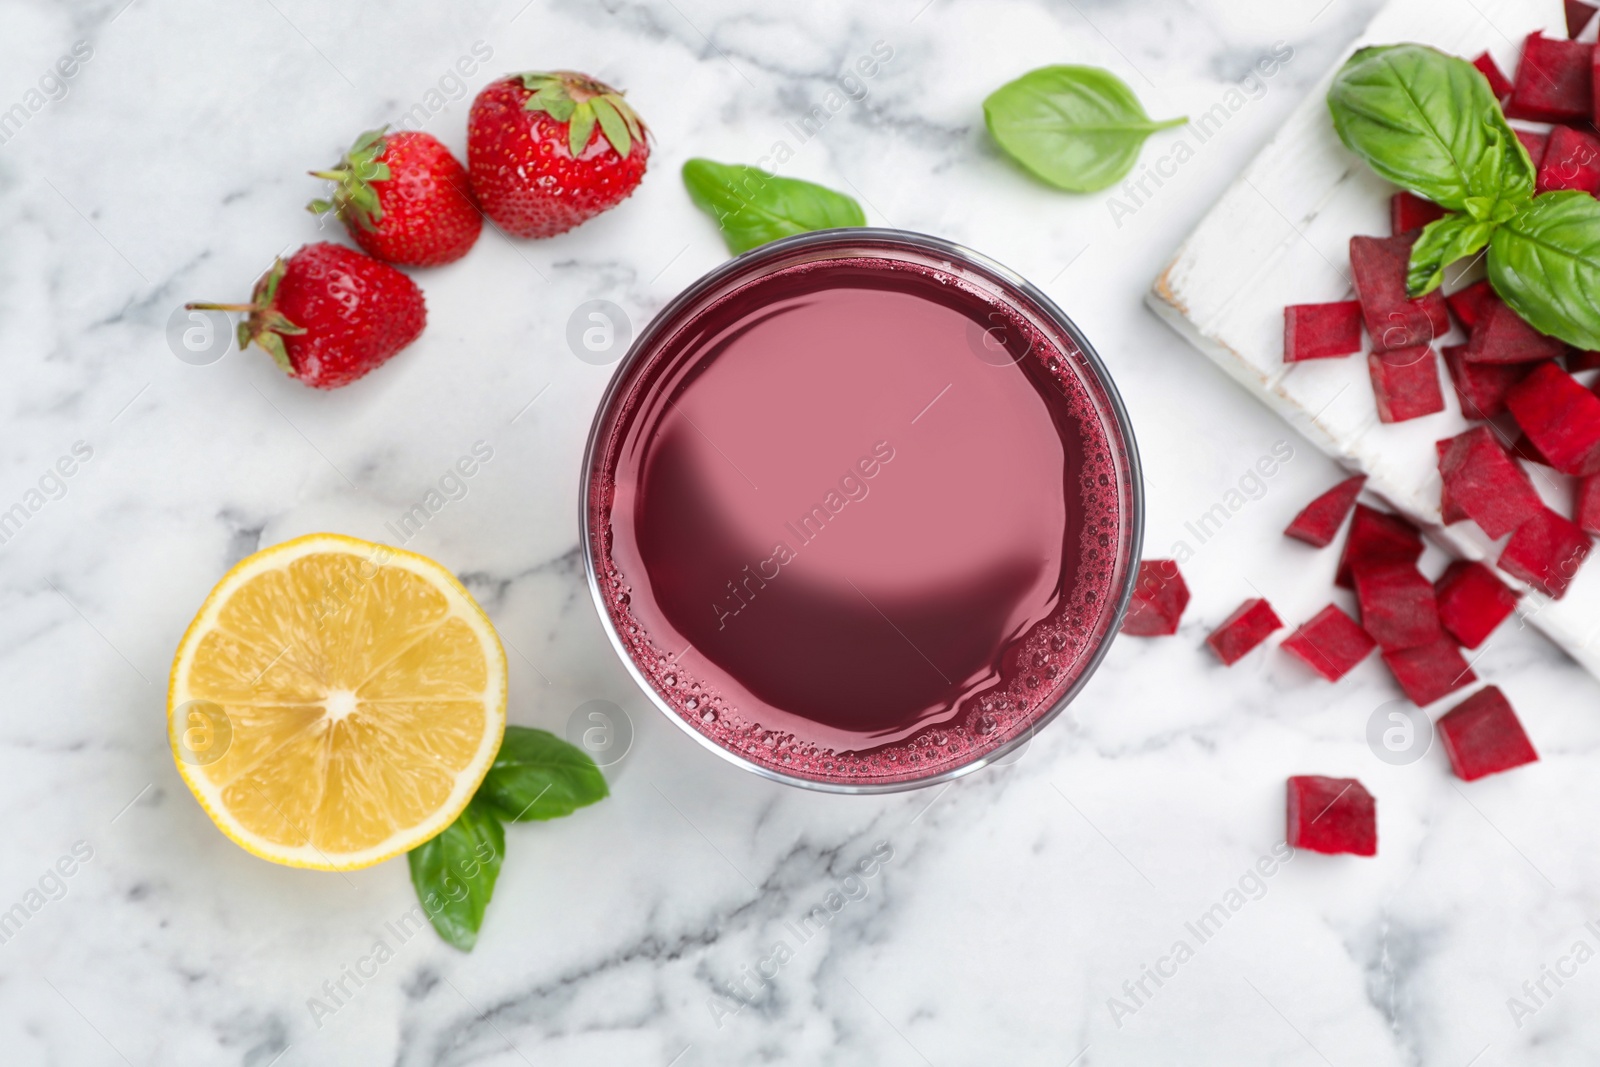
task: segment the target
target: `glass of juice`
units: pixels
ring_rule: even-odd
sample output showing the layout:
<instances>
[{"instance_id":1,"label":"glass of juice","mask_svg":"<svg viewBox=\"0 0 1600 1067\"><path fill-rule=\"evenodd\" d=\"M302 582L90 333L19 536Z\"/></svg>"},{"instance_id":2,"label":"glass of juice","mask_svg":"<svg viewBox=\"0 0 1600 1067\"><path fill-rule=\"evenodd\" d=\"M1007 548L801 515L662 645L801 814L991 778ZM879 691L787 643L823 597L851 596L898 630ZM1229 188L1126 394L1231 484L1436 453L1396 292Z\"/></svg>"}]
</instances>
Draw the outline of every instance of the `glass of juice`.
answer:
<instances>
[{"instance_id":1,"label":"glass of juice","mask_svg":"<svg viewBox=\"0 0 1600 1067\"><path fill-rule=\"evenodd\" d=\"M634 343L601 402L584 461L581 523L588 582L609 636L640 687L667 716L712 751L770 779L835 792L882 792L944 782L1013 753L1078 694L1118 631L1136 576L1141 543L1142 489L1134 435L1107 371L1082 334L1045 295L999 264L943 240L908 232L866 228L813 232L766 244L705 275L667 306Z\"/></svg>"}]
</instances>

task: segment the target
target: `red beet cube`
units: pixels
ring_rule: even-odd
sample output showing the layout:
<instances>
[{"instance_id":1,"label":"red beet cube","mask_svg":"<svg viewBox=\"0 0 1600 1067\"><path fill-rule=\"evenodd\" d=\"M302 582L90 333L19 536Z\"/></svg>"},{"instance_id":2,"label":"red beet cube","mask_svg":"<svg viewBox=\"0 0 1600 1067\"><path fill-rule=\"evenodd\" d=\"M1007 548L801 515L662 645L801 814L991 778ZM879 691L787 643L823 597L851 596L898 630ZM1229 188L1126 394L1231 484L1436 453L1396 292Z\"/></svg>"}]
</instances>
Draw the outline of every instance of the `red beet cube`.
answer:
<instances>
[{"instance_id":1,"label":"red beet cube","mask_svg":"<svg viewBox=\"0 0 1600 1067\"><path fill-rule=\"evenodd\" d=\"M1539 121L1560 122L1590 118L1594 107L1592 71L1593 45L1567 40L1546 38L1536 31L1526 39L1511 98L1505 110L1509 117Z\"/></svg>"},{"instance_id":2,"label":"red beet cube","mask_svg":"<svg viewBox=\"0 0 1600 1067\"><path fill-rule=\"evenodd\" d=\"M1413 565L1387 565L1356 567L1354 577L1361 614L1361 627L1385 650L1405 649L1436 642L1442 635L1434 587Z\"/></svg>"},{"instance_id":3,"label":"red beet cube","mask_svg":"<svg viewBox=\"0 0 1600 1067\"><path fill-rule=\"evenodd\" d=\"M1369 354L1368 363L1378 414L1383 423L1396 423L1443 411L1445 407L1435 355L1431 345L1424 345Z\"/></svg>"},{"instance_id":4,"label":"red beet cube","mask_svg":"<svg viewBox=\"0 0 1600 1067\"><path fill-rule=\"evenodd\" d=\"M1287 782L1287 843L1293 847L1331 854L1375 855L1377 850L1375 798L1355 779L1342 779L1318 776L1293 776Z\"/></svg>"},{"instance_id":5,"label":"red beet cube","mask_svg":"<svg viewBox=\"0 0 1600 1067\"><path fill-rule=\"evenodd\" d=\"M1584 351L1568 350L1565 361L1567 370L1571 373L1578 373L1591 370L1600 370L1600 351Z\"/></svg>"},{"instance_id":6,"label":"red beet cube","mask_svg":"<svg viewBox=\"0 0 1600 1067\"><path fill-rule=\"evenodd\" d=\"M1477 323L1481 315L1481 310L1489 297L1495 296L1489 283L1485 278L1446 297L1448 308L1469 332Z\"/></svg>"},{"instance_id":7,"label":"red beet cube","mask_svg":"<svg viewBox=\"0 0 1600 1067\"><path fill-rule=\"evenodd\" d=\"M1595 47L1591 53L1591 82L1594 83L1600 80L1594 77L1595 73L1600 71L1600 47ZM1594 108L1592 115L1596 118L1600 118L1600 92L1596 92L1594 98Z\"/></svg>"},{"instance_id":8,"label":"red beet cube","mask_svg":"<svg viewBox=\"0 0 1600 1067\"><path fill-rule=\"evenodd\" d=\"M1543 158L1538 168L1536 191L1540 193L1557 190L1579 190L1593 195L1600 186L1600 140L1586 133L1564 126L1554 126L1551 132Z\"/></svg>"},{"instance_id":9,"label":"red beet cube","mask_svg":"<svg viewBox=\"0 0 1600 1067\"><path fill-rule=\"evenodd\" d=\"M1356 475L1341 482L1314 500L1302 510L1285 530L1285 534L1320 548L1331 544L1339 529L1352 508L1366 479L1366 475Z\"/></svg>"},{"instance_id":10,"label":"red beet cube","mask_svg":"<svg viewBox=\"0 0 1600 1067\"><path fill-rule=\"evenodd\" d=\"M1484 688L1441 717L1436 725L1453 770L1460 779L1469 781L1537 761L1538 756L1508 701L1499 688L1491 685Z\"/></svg>"},{"instance_id":11,"label":"red beet cube","mask_svg":"<svg viewBox=\"0 0 1600 1067\"><path fill-rule=\"evenodd\" d=\"M1189 602L1190 594L1174 560L1146 560L1141 562L1130 605L1122 626L1122 633L1137 636L1165 636L1175 634L1184 610Z\"/></svg>"},{"instance_id":12,"label":"red beet cube","mask_svg":"<svg viewBox=\"0 0 1600 1067\"><path fill-rule=\"evenodd\" d=\"M1592 548L1590 539L1579 526L1554 511L1546 509L1517 528L1503 550L1499 562L1500 569L1555 599L1562 597Z\"/></svg>"},{"instance_id":13,"label":"red beet cube","mask_svg":"<svg viewBox=\"0 0 1600 1067\"><path fill-rule=\"evenodd\" d=\"M1463 358L1470 362L1495 363L1527 363L1554 359L1564 355L1567 346L1558 339L1539 333L1496 296L1484 298L1477 324L1472 330Z\"/></svg>"},{"instance_id":14,"label":"red beet cube","mask_svg":"<svg viewBox=\"0 0 1600 1067\"><path fill-rule=\"evenodd\" d=\"M1536 448L1560 471L1580 478L1600 473L1600 398L1552 362L1538 367L1508 392L1506 399L1508 409Z\"/></svg>"},{"instance_id":15,"label":"red beet cube","mask_svg":"<svg viewBox=\"0 0 1600 1067\"><path fill-rule=\"evenodd\" d=\"M1547 134L1518 128L1512 131L1527 151L1535 168L1539 166L1546 148L1548 138Z\"/></svg>"},{"instance_id":16,"label":"red beet cube","mask_svg":"<svg viewBox=\"0 0 1600 1067\"><path fill-rule=\"evenodd\" d=\"M1513 443L1510 450L1512 454L1531 463L1553 468L1553 464L1531 441L1524 432Z\"/></svg>"},{"instance_id":17,"label":"red beet cube","mask_svg":"<svg viewBox=\"0 0 1600 1067\"><path fill-rule=\"evenodd\" d=\"M1282 622L1265 599L1255 598L1246 601L1208 637L1207 642L1225 665L1231 665L1262 643L1269 635L1282 627Z\"/></svg>"},{"instance_id":18,"label":"red beet cube","mask_svg":"<svg viewBox=\"0 0 1600 1067\"><path fill-rule=\"evenodd\" d=\"M1415 526L1399 516L1378 511L1357 503L1343 549L1336 577L1336 584L1343 588L1354 589L1351 566L1389 563L1415 563L1423 551L1423 543Z\"/></svg>"},{"instance_id":19,"label":"red beet cube","mask_svg":"<svg viewBox=\"0 0 1600 1067\"><path fill-rule=\"evenodd\" d=\"M1384 238L1357 236L1350 240L1350 262L1372 350L1378 352L1430 343L1434 337L1448 331L1449 325L1447 308L1438 289L1415 301L1406 297L1406 280L1411 247L1416 238L1415 234Z\"/></svg>"},{"instance_id":20,"label":"red beet cube","mask_svg":"<svg viewBox=\"0 0 1600 1067\"><path fill-rule=\"evenodd\" d=\"M1464 357L1466 345L1454 345L1443 348L1444 360L1465 418L1476 420L1489 420L1505 412L1505 394L1530 373L1534 365L1523 363L1476 363L1467 361Z\"/></svg>"},{"instance_id":21,"label":"red beet cube","mask_svg":"<svg viewBox=\"0 0 1600 1067\"><path fill-rule=\"evenodd\" d=\"M1433 643L1410 648L1382 652L1382 658L1408 698L1420 706L1425 706L1475 681L1476 676L1451 638L1443 636Z\"/></svg>"},{"instance_id":22,"label":"red beet cube","mask_svg":"<svg viewBox=\"0 0 1600 1067\"><path fill-rule=\"evenodd\" d=\"M1514 610L1519 596L1506 585L1484 564L1471 561L1455 561L1442 574L1435 587L1440 624L1464 647L1475 650Z\"/></svg>"},{"instance_id":23,"label":"red beet cube","mask_svg":"<svg viewBox=\"0 0 1600 1067\"><path fill-rule=\"evenodd\" d=\"M1441 520L1444 525L1448 525L1471 518L1457 501L1452 498L1449 484L1441 482ZM1441 462L1449 451L1452 441L1447 439L1436 442L1436 452Z\"/></svg>"},{"instance_id":24,"label":"red beet cube","mask_svg":"<svg viewBox=\"0 0 1600 1067\"><path fill-rule=\"evenodd\" d=\"M1406 234L1423 228L1430 223L1442 217L1447 213L1445 209L1432 202L1402 190L1391 197L1390 211L1391 217L1391 235Z\"/></svg>"},{"instance_id":25,"label":"red beet cube","mask_svg":"<svg viewBox=\"0 0 1600 1067\"><path fill-rule=\"evenodd\" d=\"M1280 646L1300 659L1328 681L1337 681L1362 660L1376 647L1376 642L1348 615L1335 605L1330 604L1309 621L1302 625Z\"/></svg>"},{"instance_id":26,"label":"red beet cube","mask_svg":"<svg viewBox=\"0 0 1600 1067\"><path fill-rule=\"evenodd\" d=\"M1576 490L1575 519L1580 528L1589 533L1600 535L1600 475L1595 475L1578 481Z\"/></svg>"},{"instance_id":27,"label":"red beet cube","mask_svg":"<svg viewBox=\"0 0 1600 1067\"><path fill-rule=\"evenodd\" d=\"M1362 314L1360 301L1351 301L1309 305L1293 305L1285 308L1284 361L1288 362L1345 356L1360 351Z\"/></svg>"},{"instance_id":28,"label":"red beet cube","mask_svg":"<svg viewBox=\"0 0 1600 1067\"><path fill-rule=\"evenodd\" d=\"M1583 0L1564 0L1565 15L1569 38L1576 39L1600 8Z\"/></svg>"},{"instance_id":29,"label":"red beet cube","mask_svg":"<svg viewBox=\"0 0 1600 1067\"><path fill-rule=\"evenodd\" d=\"M1447 488L1452 503L1477 523L1489 537L1497 539L1509 533L1543 509L1543 504L1528 475L1507 453L1487 426L1477 426L1447 441L1449 446L1441 451L1439 465L1441 480Z\"/></svg>"},{"instance_id":30,"label":"red beet cube","mask_svg":"<svg viewBox=\"0 0 1600 1067\"><path fill-rule=\"evenodd\" d=\"M1488 52L1484 52L1471 62L1485 76L1496 99L1503 100L1512 90L1512 84Z\"/></svg>"}]
</instances>

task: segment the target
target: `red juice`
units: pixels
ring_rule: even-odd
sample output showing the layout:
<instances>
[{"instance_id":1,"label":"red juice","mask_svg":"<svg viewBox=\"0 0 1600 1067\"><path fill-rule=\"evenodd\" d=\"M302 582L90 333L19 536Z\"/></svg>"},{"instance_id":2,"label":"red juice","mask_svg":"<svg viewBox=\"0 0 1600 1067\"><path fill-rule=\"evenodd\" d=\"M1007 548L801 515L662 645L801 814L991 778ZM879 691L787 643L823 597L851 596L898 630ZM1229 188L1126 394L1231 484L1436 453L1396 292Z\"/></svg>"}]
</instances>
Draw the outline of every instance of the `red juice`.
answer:
<instances>
[{"instance_id":1,"label":"red juice","mask_svg":"<svg viewBox=\"0 0 1600 1067\"><path fill-rule=\"evenodd\" d=\"M769 775L833 789L894 788L938 778L1017 743L1081 685L1115 628L1138 555L1137 466L1121 412L1097 364L1041 297L993 267L920 237L844 230L769 246L703 281L660 316L619 371L591 442L586 531L596 592L614 635L653 696L702 740Z\"/></svg>"}]
</instances>

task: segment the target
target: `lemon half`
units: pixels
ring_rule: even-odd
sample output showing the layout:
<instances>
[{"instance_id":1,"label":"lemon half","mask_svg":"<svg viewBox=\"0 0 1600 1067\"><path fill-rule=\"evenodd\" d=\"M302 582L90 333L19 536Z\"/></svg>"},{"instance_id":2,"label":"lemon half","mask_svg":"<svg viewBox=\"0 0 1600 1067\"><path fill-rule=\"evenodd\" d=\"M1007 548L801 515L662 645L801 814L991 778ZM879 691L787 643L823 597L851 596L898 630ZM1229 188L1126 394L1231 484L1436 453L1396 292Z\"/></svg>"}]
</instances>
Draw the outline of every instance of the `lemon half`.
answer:
<instances>
[{"instance_id":1,"label":"lemon half","mask_svg":"<svg viewBox=\"0 0 1600 1067\"><path fill-rule=\"evenodd\" d=\"M188 628L175 657L168 693L169 734L178 771L223 833L254 855L289 866L343 871L368 866L420 845L446 828L469 802L496 755L504 731L507 675L504 651L489 619L450 572L423 556L341 535L314 533L259 552L238 563L215 587Z\"/></svg>"}]
</instances>

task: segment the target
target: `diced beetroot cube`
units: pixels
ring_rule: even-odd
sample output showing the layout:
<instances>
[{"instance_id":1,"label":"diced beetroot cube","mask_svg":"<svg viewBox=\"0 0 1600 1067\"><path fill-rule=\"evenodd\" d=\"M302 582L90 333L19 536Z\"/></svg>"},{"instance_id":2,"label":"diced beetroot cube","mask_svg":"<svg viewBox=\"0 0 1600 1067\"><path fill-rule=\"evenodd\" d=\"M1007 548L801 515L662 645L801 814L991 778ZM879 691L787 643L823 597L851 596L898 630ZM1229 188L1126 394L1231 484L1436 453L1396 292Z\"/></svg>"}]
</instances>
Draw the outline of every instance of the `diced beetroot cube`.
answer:
<instances>
[{"instance_id":1,"label":"diced beetroot cube","mask_svg":"<svg viewBox=\"0 0 1600 1067\"><path fill-rule=\"evenodd\" d=\"M1594 104L1592 71L1593 45L1574 41L1548 38L1535 31L1526 40L1511 98L1505 110L1508 117L1538 121L1560 122L1591 118Z\"/></svg>"},{"instance_id":2,"label":"diced beetroot cube","mask_svg":"<svg viewBox=\"0 0 1600 1067\"><path fill-rule=\"evenodd\" d=\"M1556 600L1562 597L1592 548L1589 538L1578 525L1553 511L1546 509L1517 528L1503 550L1499 560L1499 568Z\"/></svg>"},{"instance_id":3,"label":"diced beetroot cube","mask_svg":"<svg viewBox=\"0 0 1600 1067\"><path fill-rule=\"evenodd\" d=\"M1482 73L1489 82L1493 94L1498 100L1502 100L1512 92L1512 84L1489 53L1486 51L1471 62Z\"/></svg>"},{"instance_id":4,"label":"diced beetroot cube","mask_svg":"<svg viewBox=\"0 0 1600 1067\"><path fill-rule=\"evenodd\" d=\"M1600 475L1595 475L1578 481L1576 490L1575 519L1580 528L1589 533L1600 535Z\"/></svg>"},{"instance_id":5,"label":"diced beetroot cube","mask_svg":"<svg viewBox=\"0 0 1600 1067\"><path fill-rule=\"evenodd\" d=\"M1561 472L1581 477L1600 473L1600 398L1555 364L1549 363L1538 367L1508 392L1506 399L1508 409L1536 448Z\"/></svg>"},{"instance_id":6,"label":"diced beetroot cube","mask_svg":"<svg viewBox=\"0 0 1600 1067\"><path fill-rule=\"evenodd\" d=\"M1443 352L1444 360L1459 401L1463 416L1471 420L1489 420L1505 412L1505 394L1532 371L1534 364L1518 363L1501 364L1468 362L1464 357L1466 345L1444 346Z\"/></svg>"},{"instance_id":7,"label":"diced beetroot cube","mask_svg":"<svg viewBox=\"0 0 1600 1067\"><path fill-rule=\"evenodd\" d=\"M1472 561L1456 561L1451 564L1441 576L1435 586L1439 618L1444 628L1465 648L1475 649L1515 610L1518 594L1505 585L1485 564Z\"/></svg>"},{"instance_id":8,"label":"diced beetroot cube","mask_svg":"<svg viewBox=\"0 0 1600 1067\"><path fill-rule=\"evenodd\" d=\"M1351 301L1309 305L1293 305L1285 308L1284 361L1288 362L1345 356L1360 351L1362 314L1360 301Z\"/></svg>"},{"instance_id":9,"label":"diced beetroot cube","mask_svg":"<svg viewBox=\"0 0 1600 1067\"><path fill-rule=\"evenodd\" d=\"M1484 688L1438 719L1436 726L1454 773L1463 780L1469 781L1537 761L1538 756L1507 699L1498 687L1490 685Z\"/></svg>"},{"instance_id":10,"label":"diced beetroot cube","mask_svg":"<svg viewBox=\"0 0 1600 1067\"><path fill-rule=\"evenodd\" d=\"M1366 475L1355 475L1339 483L1315 499L1298 514L1285 531L1286 535L1293 537L1320 548L1331 544L1339 529L1352 508L1366 479Z\"/></svg>"},{"instance_id":11,"label":"diced beetroot cube","mask_svg":"<svg viewBox=\"0 0 1600 1067\"><path fill-rule=\"evenodd\" d=\"M1591 370L1600 370L1600 351L1586 351L1568 350L1565 361L1567 370L1571 373L1578 373Z\"/></svg>"},{"instance_id":12,"label":"diced beetroot cube","mask_svg":"<svg viewBox=\"0 0 1600 1067\"><path fill-rule=\"evenodd\" d=\"M1589 22L1600 8L1583 0L1565 0L1564 6L1569 38L1575 40L1587 26Z\"/></svg>"},{"instance_id":13,"label":"diced beetroot cube","mask_svg":"<svg viewBox=\"0 0 1600 1067\"><path fill-rule=\"evenodd\" d=\"M1499 363L1523 363L1544 361L1564 356L1567 346L1558 339L1539 333L1496 296L1486 297L1480 309L1481 317L1473 330L1463 357L1470 362Z\"/></svg>"},{"instance_id":14,"label":"diced beetroot cube","mask_svg":"<svg viewBox=\"0 0 1600 1067\"><path fill-rule=\"evenodd\" d=\"M1527 151L1535 168L1540 165L1548 142L1548 134L1516 128L1512 131Z\"/></svg>"},{"instance_id":15,"label":"diced beetroot cube","mask_svg":"<svg viewBox=\"0 0 1600 1067\"><path fill-rule=\"evenodd\" d=\"M1493 363L1471 362L1465 358L1466 345L1445 346L1443 352L1445 363L1459 400L1463 415L1469 419L1486 421L1505 413L1505 394L1531 372L1535 364L1527 363Z\"/></svg>"},{"instance_id":16,"label":"diced beetroot cube","mask_svg":"<svg viewBox=\"0 0 1600 1067\"><path fill-rule=\"evenodd\" d=\"M1287 843L1291 846L1328 854L1375 855L1377 850L1375 798L1355 779L1342 779L1318 776L1293 776L1287 780Z\"/></svg>"},{"instance_id":17,"label":"diced beetroot cube","mask_svg":"<svg viewBox=\"0 0 1600 1067\"><path fill-rule=\"evenodd\" d=\"M1479 425L1451 439L1439 460L1441 480L1448 489L1451 501L1479 525L1489 537L1497 539L1509 533L1543 509L1543 504L1528 475L1506 452L1489 427Z\"/></svg>"},{"instance_id":18,"label":"diced beetroot cube","mask_svg":"<svg viewBox=\"0 0 1600 1067\"><path fill-rule=\"evenodd\" d=\"M1479 320L1484 305L1489 297L1494 296L1490 283L1485 278L1446 297L1448 308L1469 332Z\"/></svg>"},{"instance_id":19,"label":"diced beetroot cube","mask_svg":"<svg viewBox=\"0 0 1600 1067\"><path fill-rule=\"evenodd\" d=\"M1258 646L1272 633L1284 625L1264 598L1254 598L1246 601L1208 637L1207 641L1225 665L1231 665Z\"/></svg>"},{"instance_id":20,"label":"diced beetroot cube","mask_svg":"<svg viewBox=\"0 0 1600 1067\"><path fill-rule=\"evenodd\" d=\"M1535 446L1525 433L1521 433L1513 443L1510 450L1513 455L1528 462L1548 467L1554 468L1554 464Z\"/></svg>"},{"instance_id":21,"label":"diced beetroot cube","mask_svg":"<svg viewBox=\"0 0 1600 1067\"><path fill-rule=\"evenodd\" d=\"M1555 126L1552 130L1543 159L1538 169L1536 191L1540 193L1557 190L1579 190L1593 195L1600 186L1600 141L1590 135L1566 126Z\"/></svg>"},{"instance_id":22,"label":"diced beetroot cube","mask_svg":"<svg viewBox=\"0 0 1600 1067\"><path fill-rule=\"evenodd\" d=\"M1386 650L1405 649L1436 642L1442 635L1434 587L1414 565L1388 565L1356 567L1354 577L1361 614L1361 627Z\"/></svg>"},{"instance_id":23,"label":"diced beetroot cube","mask_svg":"<svg viewBox=\"0 0 1600 1067\"><path fill-rule=\"evenodd\" d=\"M1551 129L1543 156L1538 166L1537 192L1567 189L1576 189L1594 194L1600 183L1600 141L1591 134L1569 126L1556 125Z\"/></svg>"},{"instance_id":24,"label":"diced beetroot cube","mask_svg":"<svg viewBox=\"0 0 1600 1067\"><path fill-rule=\"evenodd\" d=\"M1441 520L1444 525L1448 525L1471 518L1462 507L1452 497L1449 485L1441 482ZM1441 462L1450 449L1452 443L1451 439L1436 441L1436 450L1438 457Z\"/></svg>"},{"instance_id":25,"label":"diced beetroot cube","mask_svg":"<svg viewBox=\"0 0 1600 1067\"><path fill-rule=\"evenodd\" d=\"M1417 299L1416 303L1421 304L1428 319L1434 338L1440 338L1449 333L1453 326L1448 306L1444 300L1442 287L1432 291L1422 298Z\"/></svg>"},{"instance_id":26,"label":"diced beetroot cube","mask_svg":"<svg viewBox=\"0 0 1600 1067\"><path fill-rule=\"evenodd\" d=\"M1165 636L1175 634L1184 610L1189 602L1190 594L1174 560L1146 560L1141 562L1130 605L1122 626L1122 633L1137 636Z\"/></svg>"},{"instance_id":27,"label":"diced beetroot cube","mask_svg":"<svg viewBox=\"0 0 1600 1067\"><path fill-rule=\"evenodd\" d=\"M1600 72L1600 47L1595 47L1591 53L1591 84L1600 84L1600 80L1595 77L1596 72ZM1594 108L1591 114L1591 123L1600 119L1600 91L1594 91Z\"/></svg>"},{"instance_id":28,"label":"diced beetroot cube","mask_svg":"<svg viewBox=\"0 0 1600 1067\"><path fill-rule=\"evenodd\" d=\"M1384 351L1430 343L1434 337L1449 331L1448 310L1438 289L1417 300L1409 300L1406 295L1406 280L1411 247L1416 238L1415 234L1384 238L1357 236L1350 240L1350 261L1367 331L1374 351Z\"/></svg>"},{"instance_id":29,"label":"diced beetroot cube","mask_svg":"<svg viewBox=\"0 0 1600 1067\"><path fill-rule=\"evenodd\" d=\"M1329 681L1339 680L1370 653L1377 644L1348 614L1331 603L1309 621L1303 624L1280 646L1296 656Z\"/></svg>"},{"instance_id":30,"label":"diced beetroot cube","mask_svg":"<svg viewBox=\"0 0 1600 1067\"><path fill-rule=\"evenodd\" d=\"M1432 202L1406 191L1401 191L1391 197L1390 211L1391 217L1391 235L1406 234L1423 228L1430 223L1442 217L1447 213L1445 209Z\"/></svg>"},{"instance_id":31,"label":"diced beetroot cube","mask_svg":"<svg viewBox=\"0 0 1600 1067\"><path fill-rule=\"evenodd\" d=\"M1425 706L1475 681L1476 676L1451 638L1443 636L1436 642L1407 649L1382 652L1382 658L1408 698L1420 706Z\"/></svg>"},{"instance_id":32,"label":"diced beetroot cube","mask_svg":"<svg viewBox=\"0 0 1600 1067\"><path fill-rule=\"evenodd\" d=\"M1379 419L1385 423L1396 423L1443 411L1445 407L1435 355L1431 345L1424 345L1369 354L1368 363Z\"/></svg>"},{"instance_id":33,"label":"diced beetroot cube","mask_svg":"<svg viewBox=\"0 0 1600 1067\"><path fill-rule=\"evenodd\" d=\"M1336 584L1347 589L1354 589L1351 573L1352 565L1375 565L1385 563L1413 564L1421 556L1424 546L1417 528L1399 516L1379 511L1357 503L1345 542L1336 577Z\"/></svg>"}]
</instances>

